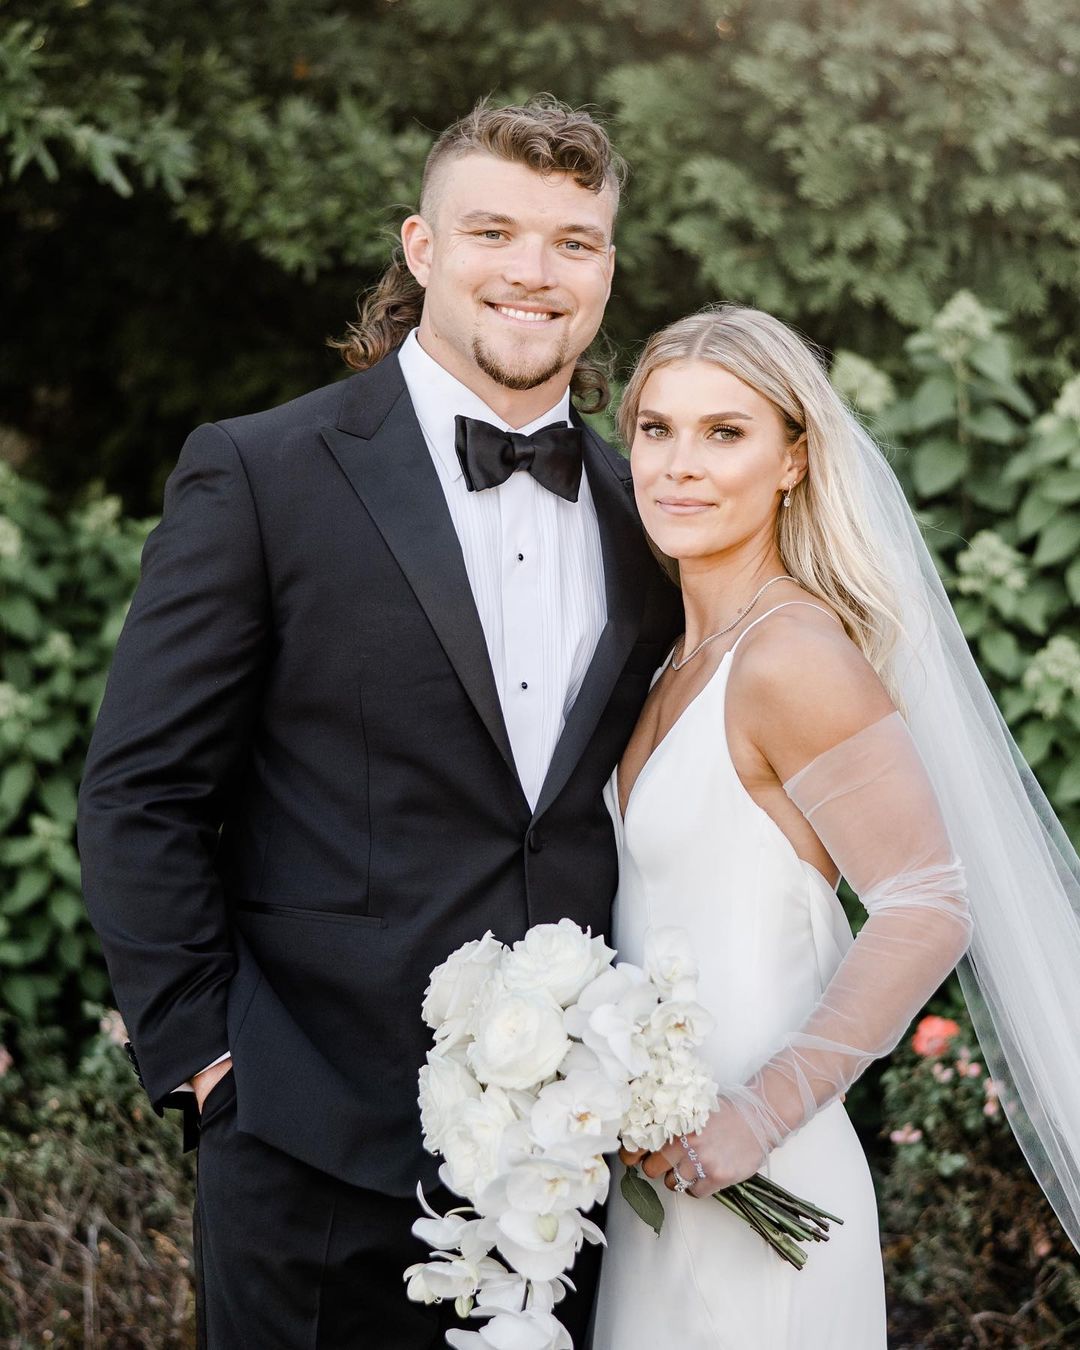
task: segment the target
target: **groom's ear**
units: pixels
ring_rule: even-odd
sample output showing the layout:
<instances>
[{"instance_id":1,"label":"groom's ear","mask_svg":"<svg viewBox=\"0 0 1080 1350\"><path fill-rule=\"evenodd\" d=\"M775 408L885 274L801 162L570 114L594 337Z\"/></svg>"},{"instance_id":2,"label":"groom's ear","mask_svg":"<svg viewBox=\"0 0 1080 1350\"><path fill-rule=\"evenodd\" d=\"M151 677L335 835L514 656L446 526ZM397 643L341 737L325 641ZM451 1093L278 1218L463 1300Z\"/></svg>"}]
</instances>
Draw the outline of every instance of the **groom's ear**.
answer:
<instances>
[{"instance_id":1,"label":"groom's ear","mask_svg":"<svg viewBox=\"0 0 1080 1350\"><path fill-rule=\"evenodd\" d=\"M419 284L423 287L427 287L432 265L433 233L429 225L421 215L413 214L404 221L401 228L401 239L404 257L408 269Z\"/></svg>"}]
</instances>

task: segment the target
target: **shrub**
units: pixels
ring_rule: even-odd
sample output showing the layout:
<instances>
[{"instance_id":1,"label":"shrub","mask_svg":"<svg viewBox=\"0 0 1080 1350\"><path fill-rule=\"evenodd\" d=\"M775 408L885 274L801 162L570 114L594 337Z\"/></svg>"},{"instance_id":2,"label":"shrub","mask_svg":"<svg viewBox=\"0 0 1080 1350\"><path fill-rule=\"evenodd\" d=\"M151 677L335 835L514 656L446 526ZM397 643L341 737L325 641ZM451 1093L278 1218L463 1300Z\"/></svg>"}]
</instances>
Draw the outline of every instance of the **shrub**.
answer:
<instances>
[{"instance_id":1,"label":"shrub","mask_svg":"<svg viewBox=\"0 0 1080 1350\"><path fill-rule=\"evenodd\" d=\"M112 1350L179 1350L194 1345L191 1239L192 1155L180 1158L175 1122L159 1120L150 1109L117 1042L118 1018L110 1015L72 1073L60 1053L62 1038L57 1032L25 1034L21 1069L15 1069L0 1047L0 1340L11 1347L108 1347Z\"/></svg>"},{"instance_id":2,"label":"shrub","mask_svg":"<svg viewBox=\"0 0 1080 1350\"><path fill-rule=\"evenodd\" d=\"M83 906L74 837L77 786L112 651L137 577L139 551L148 523L121 519L119 499L91 494L77 507L58 515L42 488L21 478L0 462L0 808L0 1021L13 1015L28 1024L55 1022L63 1004L77 1024L80 999L104 1000L108 986L99 947Z\"/></svg>"},{"instance_id":3,"label":"shrub","mask_svg":"<svg viewBox=\"0 0 1080 1350\"><path fill-rule=\"evenodd\" d=\"M924 1018L915 1034L894 1055L882 1078L886 1127L892 1150L878 1188L884 1259L896 1345L928 1350L1026 1346L1065 1347L1075 1345L1080 1334L1080 1262L1027 1166L1005 1122L995 1085L979 1060L972 1028L961 1002L949 1007L951 1033L928 1046L922 1033L934 1018Z\"/></svg>"}]
</instances>

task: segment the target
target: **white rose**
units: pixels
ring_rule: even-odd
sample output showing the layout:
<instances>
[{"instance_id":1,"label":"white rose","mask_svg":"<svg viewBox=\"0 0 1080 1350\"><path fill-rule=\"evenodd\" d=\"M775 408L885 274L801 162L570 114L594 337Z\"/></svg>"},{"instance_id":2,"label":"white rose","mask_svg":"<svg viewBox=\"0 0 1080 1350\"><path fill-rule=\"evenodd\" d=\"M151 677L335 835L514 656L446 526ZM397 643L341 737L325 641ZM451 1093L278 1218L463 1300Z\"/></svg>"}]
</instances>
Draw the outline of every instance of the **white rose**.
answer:
<instances>
[{"instance_id":1,"label":"white rose","mask_svg":"<svg viewBox=\"0 0 1080 1350\"><path fill-rule=\"evenodd\" d=\"M600 937L594 938L567 917L554 924L535 925L513 948L503 966L506 989L517 991L546 990L562 1006L569 1004L610 963L614 953Z\"/></svg>"},{"instance_id":2,"label":"white rose","mask_svg":"<svg viewBox=\"0 0 1080 1350\"><path fill-rule=\"evenodd\" d=\"M664 996L670 997L677 986L698 980L699 969L690 936L684 928L672 926L650 927L645 934L644 949L645 970Z\"/></svg>"},{"instance_id":3,"label":"white rose","mask_svg":"<svg viewBox=\"0 0 1080 1350\"><path fill-rule=\"evenodd\" d=\"M446 1130L456 1117L463 1101L480 1097L482 1089L474 1077L465 1066L453 1059L431 1050L427 1056L427 1063L419 1072L419 1101L425 1148L431 1153L441 1152Z\"/></svg>"},{"instance_id":4,"label":"white rose","mask_svg":"<svg viewBox=\"0 0 1080 1350\"><path fill-rule=\"evenodd\" d=\"M489 931L481 939L468 942L451 954L447 960L432 971L421 1012L424 1022L437 1031L446 1022L465 1018L488 979L498 967L506 949Z\"/></svg>"},{"instance_id":5,"label":"white rose","mask_svg":"<svg viewBox=\"0 0 1080 1350\"><path fill-rule=\"evenodd\" d=\"M477 1018L473 1033L475 1038L468 1048L468 1062L475 1076L483 1083L510 1089L528 1089L555 1073L570 1045L564 1027L562 1011L552 998L542 993L503 993Z\"/></svg>"},{"instance_id":6,"label":"white rose","mask_svg":"<svg viewBox=\"0 0 1080 1350\"><path fill-rule=\"evenodd\" d=\"M446 1186L457 1195L473 1199L499 1174L501 1149L505 1132L517 1120L513 1108L506 1094L498 1088L488 1088L479 1098L466 1100L461 1105L456 1119L449 1123L443 1135L442 1151L446 1160L439 1175Z\"/></svg>"}]
</instances>

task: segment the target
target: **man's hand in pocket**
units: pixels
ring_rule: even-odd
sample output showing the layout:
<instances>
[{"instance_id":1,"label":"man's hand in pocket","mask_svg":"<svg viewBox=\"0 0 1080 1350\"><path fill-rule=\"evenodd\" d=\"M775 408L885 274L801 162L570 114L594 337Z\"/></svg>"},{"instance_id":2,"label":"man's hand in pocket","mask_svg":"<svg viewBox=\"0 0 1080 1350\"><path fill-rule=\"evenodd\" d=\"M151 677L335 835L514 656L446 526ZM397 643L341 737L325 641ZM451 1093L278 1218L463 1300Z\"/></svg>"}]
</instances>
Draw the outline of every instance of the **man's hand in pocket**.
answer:
<instances>
[{"instance_id":1,"label":"man's hand in pocket","mask_svg":"<svg viewBox=\"0 0 1080 1350\"><path fill-rule=\"evenodd\" d=\"M196 1074L191 1081L195 1093L200 1116L207 1096L213 1088L232 1068L231 1057Z\"/></svg>"}]
</instances>

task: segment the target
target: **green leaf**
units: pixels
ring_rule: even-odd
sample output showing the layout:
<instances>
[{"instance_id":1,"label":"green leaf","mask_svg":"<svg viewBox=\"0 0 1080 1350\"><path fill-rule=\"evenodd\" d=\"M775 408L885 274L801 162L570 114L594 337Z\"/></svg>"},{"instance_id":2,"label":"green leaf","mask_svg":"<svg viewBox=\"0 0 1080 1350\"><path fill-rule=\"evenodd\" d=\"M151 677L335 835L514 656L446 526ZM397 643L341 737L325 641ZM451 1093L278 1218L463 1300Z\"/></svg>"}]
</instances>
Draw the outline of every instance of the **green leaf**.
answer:
<instances>
[{"instance_id":1,"label":"green leaf","mask_svg":"<svg viewBox=\"0 0 1080 1350\"><path fill-rule=\"evenodd\" d=\"M956 415L957 388L954 378L940 374L933 374L923 380L916 390L908 407L908 415L913 428L921 431L954 419Z\"/></svg>"},{"instance_id":2,"label":"green leaf","mask_svg":"<svg viewBox=\"0 0 1080 1350\"><path fill-rule=\"evenodd\" d=\"M70 933L85 916L86 911L80 899L69 892L59 891L50 896L48 903L49 914L60 929Z\"/></svg>"},{"instance_id":3,"label":"green leaf","mask_svg":"<svg viewBox=\"0 0 1080 1350\"><path fill-rule=\"evenodd\" d=\"M1026 721L1020 728L1017 734L1017 743L1025 760L1031 768L1036 768L1044 762L1053 744L1055 733L1054 723L1039 719Z\"/></svg>"},{"instance_id":4,"label":"green leaf","mask_svg":"<svg viewBox=\"0 0 1080 1350\"><path fill-rule=\"evenodd\" d=\"M1038 487L1033 487L1021 503L1017 517L1017 532L1018 542L1023 542L1038 533L1057 513L1057 504L1050 502L1043 497Z\"/></svg>"},{"instance_id":5,"label":"green leaf","mask_svg":"<svg viewBox=\"0 0 1080 1350\"><path fill-rule=\"evenodd\" d=\"M19 974L6 974L0 985L0 992L8 1006L20 1017L28 1021L34 1021L38 1000L38 986L31 977Z\"/></svg>"},{"instance_id":6,"label":"green leaf","mask_svg":"<svg viewBox=\"0 0 1080 1350\"><path fill-rule=\"evenodd\" d=\"M639 1174L636 1167L626 1166L620 1186L622 1195L635 1211L655 1232L659 1236L663 1225L665 1216L662 1202L649 1182Z\"/></svg>"},{"instance_id":7,"label":"green leaf","mask_svg":"<svg viewBox=\"0 0 1080 1350\"><path fill-rule=\"evenodd\" d=\"M979 651L984 662L992 669L1009 680L1019 675L1024 663L1023 653L1015 636L1007 630L995 629L981 635L978 641Z\"/></svg>"},{"instance_id":8,"label":"green leaf","mask_svg":"<svg viewBox=\"0 0 1080 1350\"><path fill-rule=\"evenodd\" d=\"M1080 761L1074 760L1066 764L1057 782L1053 795L1054 804L1058 807L1072 805L1080 801Z\"/></svg>"},{"instance_id":9,"label":"green leaf","mask_svg":"<svg viewBox=\"0 0 1080 1350\"><path fill-rule=\"evenodd\" d=\"M988 379L996 383L1004 383L1010 381L1012 376L1012 363L1007 339L998 333L974 344L968 354L968 359L973 367Z\"/></svg>"},{"instance_id":10,"label":"green leaf","mask_svg":"<svg viewBox=\"0 0 1080 1350\"><path fill-rule=\"evenodd\" d=\"M1046 475L1039 484L1039 491L1046 500L1057 503L1070 504L1080 500L1080 469L1058 471Z\"/></svg>"},{"instance_id":11,"label":"green leaf","mask_svg":"<svg viewBox=\"0 0 1080 1350\"><path fill-rule=\"evenodd\" d=\"M7 915L19 915L36 903L47 890L51 882L51 875L43 868L26 868L19 872L15 884L0 902L0 912Z\"/></svg>"},{"instance_id":12,"label":"green leaf","mask_svg":"<svg viewBox=\"0 0 1080 1350\"><path fill-rule=\"evenodd\" d=\"M1057 564L1074 555L1080 545L1080 514L1068 513L1059 516L1048 523L1040 533L1038 543L1033 558L1035 565L1041 567Z\"/></svg>"},{"instance_id":13,"label":"green leaf","mask_svg":"<svg viewBox=\"0 0 1080 1350\"><path fill-rule=\"evenodd\" d=\"M937 438L923 444L916 450L913 461L913 478L916 489L922 498L939 495L955 485L964 475L968 466L968 456L965 449L951 440Z\"/></svg>"},{"instance_id":14,"label":"green leaf","mask_svg":"<svg viewBox=\"0 0 1080 1350\"><path fill-rule=\"evenodd\" d=\"M43 629L41 616L37 607L26 595L16 594L0 599L0 625L13 635L28 641L36 640L41 634Z\"/></svg>"},{"instance_id":15,"label":"green leaf","mask_svg":"<svg viewBox=\"0 0 1080 1350\"><path fill-rule=\"evenodd\" d=\"M30 792L33 785L35 773L33 764L27 761L18 761L7 766L0 777L0 809L9 821L17 814Z\"/></svg>"},{"instance_id":16,"label":"green leaf","mask_svg":"<svg viewBox=\"0 0 1080 1350\"><path fill-rule=\"evenodd\" d=\"M50 778L42 785L39 796L48 813L54 818L66 824L74 822L77 814L77 802L74 787L70 779L58 775Z\"/></svg>"},{"instance_id":17,"label":"green leaf","mask_svg":"<svg viewBox=\"0 0 1080 1350\"><path fill-rule=\"evenodd\" d=\"M1072 562L1066 569L1064 575L1064 582L1070 598L1074 604L1080 605L1080 558Z\"/></svg>"},{"instance_id":18,"label":"green leaf","mask_svg":"<svg viewBox=\"0 0 1080 1350\"><path fill-rule=\"evenodd\" d=\"M1001 408L991 405L977 410L965 420L965 429L981 441L997 444L1007 444L1015 440L1019 431L1017 424Z\"/></svg>"}]
</instances>

